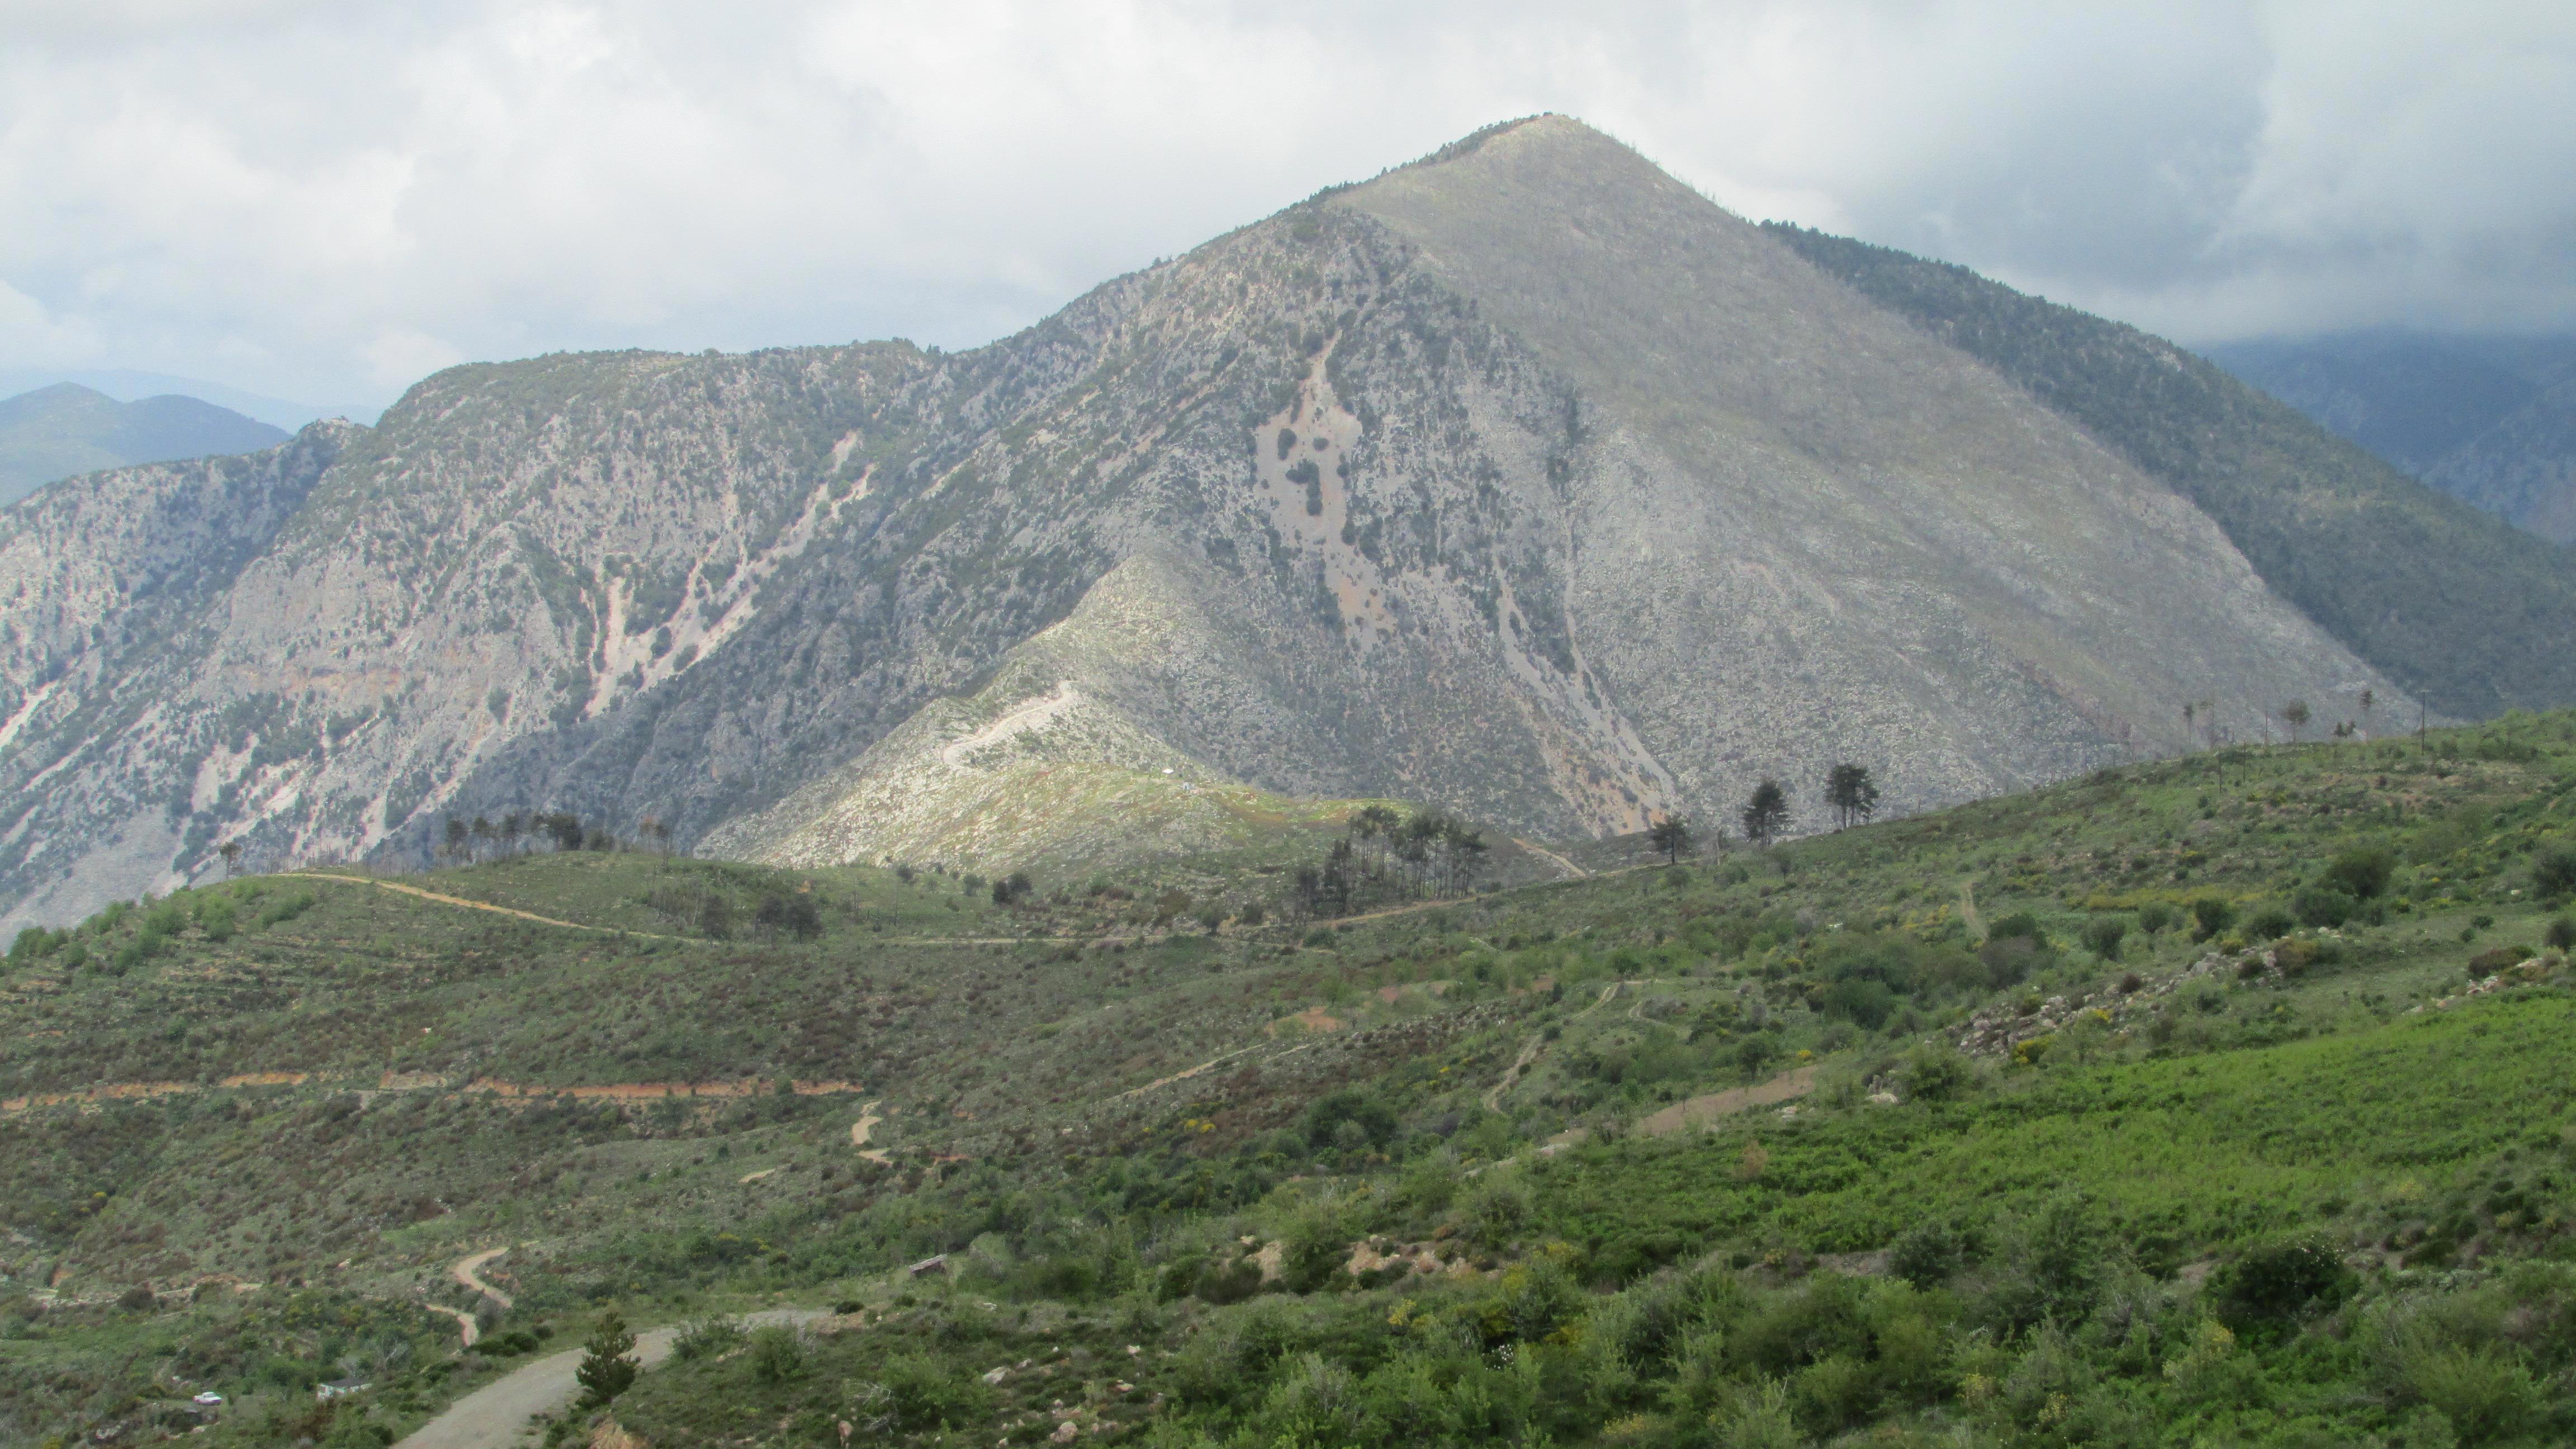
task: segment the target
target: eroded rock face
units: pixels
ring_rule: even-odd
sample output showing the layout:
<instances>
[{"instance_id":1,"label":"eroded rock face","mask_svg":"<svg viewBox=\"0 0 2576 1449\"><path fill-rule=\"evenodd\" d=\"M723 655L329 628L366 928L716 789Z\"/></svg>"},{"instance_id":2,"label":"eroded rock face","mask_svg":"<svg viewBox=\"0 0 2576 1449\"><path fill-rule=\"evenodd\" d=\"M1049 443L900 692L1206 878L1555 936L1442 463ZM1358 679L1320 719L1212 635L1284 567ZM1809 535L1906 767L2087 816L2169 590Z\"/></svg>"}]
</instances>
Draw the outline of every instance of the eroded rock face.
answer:
<instances>
[{"instance_id":1,"label":"eroded rock face","mask_svg":"<svg viewBox=\"0 0 2576 1449\"><path fill-rule=\"evenodd\" d=\"M1656 809L1719 817L1762 774L1789 779L1803 808L1829 762L1870 762L1894 811L2016 786L2186 744L2177 701L2212 699L2252 721L2276 699L2378 678L2272 594L2206 518L1998 380L1576 123L1547 118L1285 213L1096 291L1029 332L956 356L887 344L700 357L623 353L454 369L422 383L373 430L327 429L253 459L126 470L62 484L0 521L1 677L14 733L0 747L0 890L18 921L72 919L108 899L206 876L229 841L259 868L364 855L421 860L444 816L567 808L625 833L650 816L706 848L800 862L922 851L984 867L1089 850L1188 848L1227 827L1201 791L1418 798L1532 835L1635 829ZM1150 820L1142 847L1049 816ZM958 825L1016 810L1008 830Z\"/></svg>"}]
</instances>

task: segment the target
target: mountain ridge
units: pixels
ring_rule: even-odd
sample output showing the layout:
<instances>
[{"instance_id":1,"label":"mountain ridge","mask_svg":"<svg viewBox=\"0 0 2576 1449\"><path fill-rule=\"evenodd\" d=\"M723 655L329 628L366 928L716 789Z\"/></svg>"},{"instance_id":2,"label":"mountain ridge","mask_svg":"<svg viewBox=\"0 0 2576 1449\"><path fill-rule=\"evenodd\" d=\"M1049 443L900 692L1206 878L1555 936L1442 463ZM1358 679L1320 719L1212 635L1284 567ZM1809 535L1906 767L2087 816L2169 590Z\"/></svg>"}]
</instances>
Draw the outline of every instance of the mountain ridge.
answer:
<instances>
[{"instance_id":1,"label":"mountain ridge","mask_svg":"<svg viewBox=\"0 0 2576 1449\"><path fill-rule=\"evenodd\" d=\"M839 810L829 779L896 798L946 765L873 773L868 754L918 718L915 762L1066 685L1216 779L1287 797L1414 799L1519 833L1560 838L1634 829L1665 809L1720 820L1757 777L1789 778L1802 811L1826 762L1867 759L1900 812L2278 728L2282 702L2314 700L2320 729L2396 686L2288 602L2209 515L1998 371L1574 121L1542 116L1302 203L1092 292L1025 332L965 354L884 342L718 356L595 353L453 368L418 385L373 429L347 429L287 520L197 605L187 653L159 660L148 688L97 669L50 693L42 669L0 670L0 702L19 723L0 755L0 883L16 921L69 918L107 899L202 876L228 842L263 866L348 857L422 859L445 817L564 807L623 831L650 815L691 844L770 850ZM1195 600L1208 642L1187 682L1138 644L1038 667L1090 598L1131 608L1156 593ZM834 835L850 860L931 847L891 828ZM1017 867L1008 852L959 855L957 867ZM111 749L75 726L115 720Z\"/></svg>"}]
</instances>

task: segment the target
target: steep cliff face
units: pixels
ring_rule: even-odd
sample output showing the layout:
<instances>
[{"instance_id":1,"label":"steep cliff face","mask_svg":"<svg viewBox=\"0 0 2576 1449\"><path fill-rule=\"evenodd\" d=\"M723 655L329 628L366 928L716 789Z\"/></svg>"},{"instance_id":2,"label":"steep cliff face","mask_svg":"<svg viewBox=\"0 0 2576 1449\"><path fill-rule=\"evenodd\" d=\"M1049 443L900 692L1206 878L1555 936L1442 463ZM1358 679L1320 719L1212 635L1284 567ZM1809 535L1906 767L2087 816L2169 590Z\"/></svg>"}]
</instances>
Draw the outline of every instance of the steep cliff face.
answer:
<instances>
[{"instance_id":1,"label":"steep cliff face","mask_svg":"<svg viewBox=\"0 0 2576 1449\"><path fill-rule=\"evenodd\" d=\"M420 386L369 433L312 434L262 459L277 517L194 547L185 591L25 574L18 609L55 651L7 676L21 710L52 671L96 679L93 742L41 730L0 746L9 834L0 879L20 919L52 919L207 871L226 841L262 865L368 853L417 859L443 817L565 807L625 829L652 815L704 850L800 861L933 856L983 868L1188 848L1289 797L1405 796L1542 836L1633 828L1663 808L1714 817L1764 773L1807 793L1832 760L1870 762L1901 809L2186 746L2181 706L2245 736L2294 695L2317 706L2385 680L2272 593L2208 517L2006 381L1575 123L1543 117L1286 212L1098 290L1030 332L957 356L886 344L727 356L588 355L449 371ZM103 511L207 488L164 468L97 476L48 490L58 505ZM89 635L158 609L152 667L124 673Z\"/></svg>"}]
</instances>

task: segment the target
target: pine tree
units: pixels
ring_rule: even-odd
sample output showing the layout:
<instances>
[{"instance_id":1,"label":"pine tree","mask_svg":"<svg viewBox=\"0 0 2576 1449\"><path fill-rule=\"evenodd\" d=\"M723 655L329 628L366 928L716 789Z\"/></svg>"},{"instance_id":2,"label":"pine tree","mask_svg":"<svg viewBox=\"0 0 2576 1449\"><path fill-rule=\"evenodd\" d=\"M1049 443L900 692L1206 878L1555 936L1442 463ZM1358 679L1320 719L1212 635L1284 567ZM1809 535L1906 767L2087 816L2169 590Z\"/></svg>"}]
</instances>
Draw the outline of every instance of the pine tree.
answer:
<instances>
[{"instance_id":1,"label":"pine tree","mask_svg":"<svg viewBox=\"0 0 2576 1449\"><path fill-rule=\"evenodd\" d=\"M1786 789L1777 780L1765 778L1758 783L1742 813L1744 831L1748 840L1758 848L1767 847L1786 826L1788 815L1788 799Z\"/></svg>"},{"instance_id":2,"label":"pine tree","mask_svg":"<svg viewBox=\"0 0 2576 1449\"><path fill-rule=\"evenodd\" d=\"M585 1345L585 1355L576 1371L576 1381L582 1386L584 1406L592 1408L603 1407L631 1387L640 1371L640 1362L633 1353L637 1341L620 1314L614 1308L607 1310Z\"/></svg>"},{"instance_id":3,"label":"pine tree","mask_svg":"<svg viewBox=\"0 0 2576 1449\"><path fill-rule=\"evenodd\" d=\"M1649 843L1667 856L1668 864L1677 864L1680 855L1692 852L1695 848L1690 826L1683 817L1667 815L1657 821L1648 832Z\"/></svg>"}]
</instances>

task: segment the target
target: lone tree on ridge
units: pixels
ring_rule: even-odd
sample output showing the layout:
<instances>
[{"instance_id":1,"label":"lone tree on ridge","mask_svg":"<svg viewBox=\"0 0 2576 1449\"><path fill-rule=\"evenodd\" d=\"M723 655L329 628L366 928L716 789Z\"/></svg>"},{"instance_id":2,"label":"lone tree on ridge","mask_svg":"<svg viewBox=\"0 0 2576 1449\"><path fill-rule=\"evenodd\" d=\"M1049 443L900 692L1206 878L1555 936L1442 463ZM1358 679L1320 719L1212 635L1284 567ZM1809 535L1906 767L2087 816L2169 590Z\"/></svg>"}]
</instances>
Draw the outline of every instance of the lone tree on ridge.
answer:
<instances>
[{"instance_id":1,"label":"lone tree on ridge","mask_svg":"<svg viewBox=\"0 0 2576 1449\"><path fill-rule=\"evenodd\" d=\"M1648 840L1652 847L1666 854L1669 864L1677 864L1680 855L1694 852L1696 847L1691 828L1684 817L1668 814L1659 819L1648 831Z\"/></svg>"},{"instance_id":2,"label":"lone tree on ridge","mask_svg":"<svg viewBox=\"0 0 2576 1449\"><path fill-rule=\"evenodd\" d=\"M1864 823L1874 816L1878 792L1867 767L1853 762L1834 765L1829 773L1826 789L1827 802L1835 811L1838 828L1856 823Z\"/></svg>"},{"instance_id":3,"label":"lone tree on ridge","mask_svg":"<svg viewBox=\"0 0 2576 1449\"><path fill-rule=\"evenodd\" d=\"M1766 777L1758 783L1742 813L1743 828L1747 839L1758 848L1767 848L1786 826L1788 815L1788 799L1786 790L1777 780Z\"/></svg>"}]
</instances>

